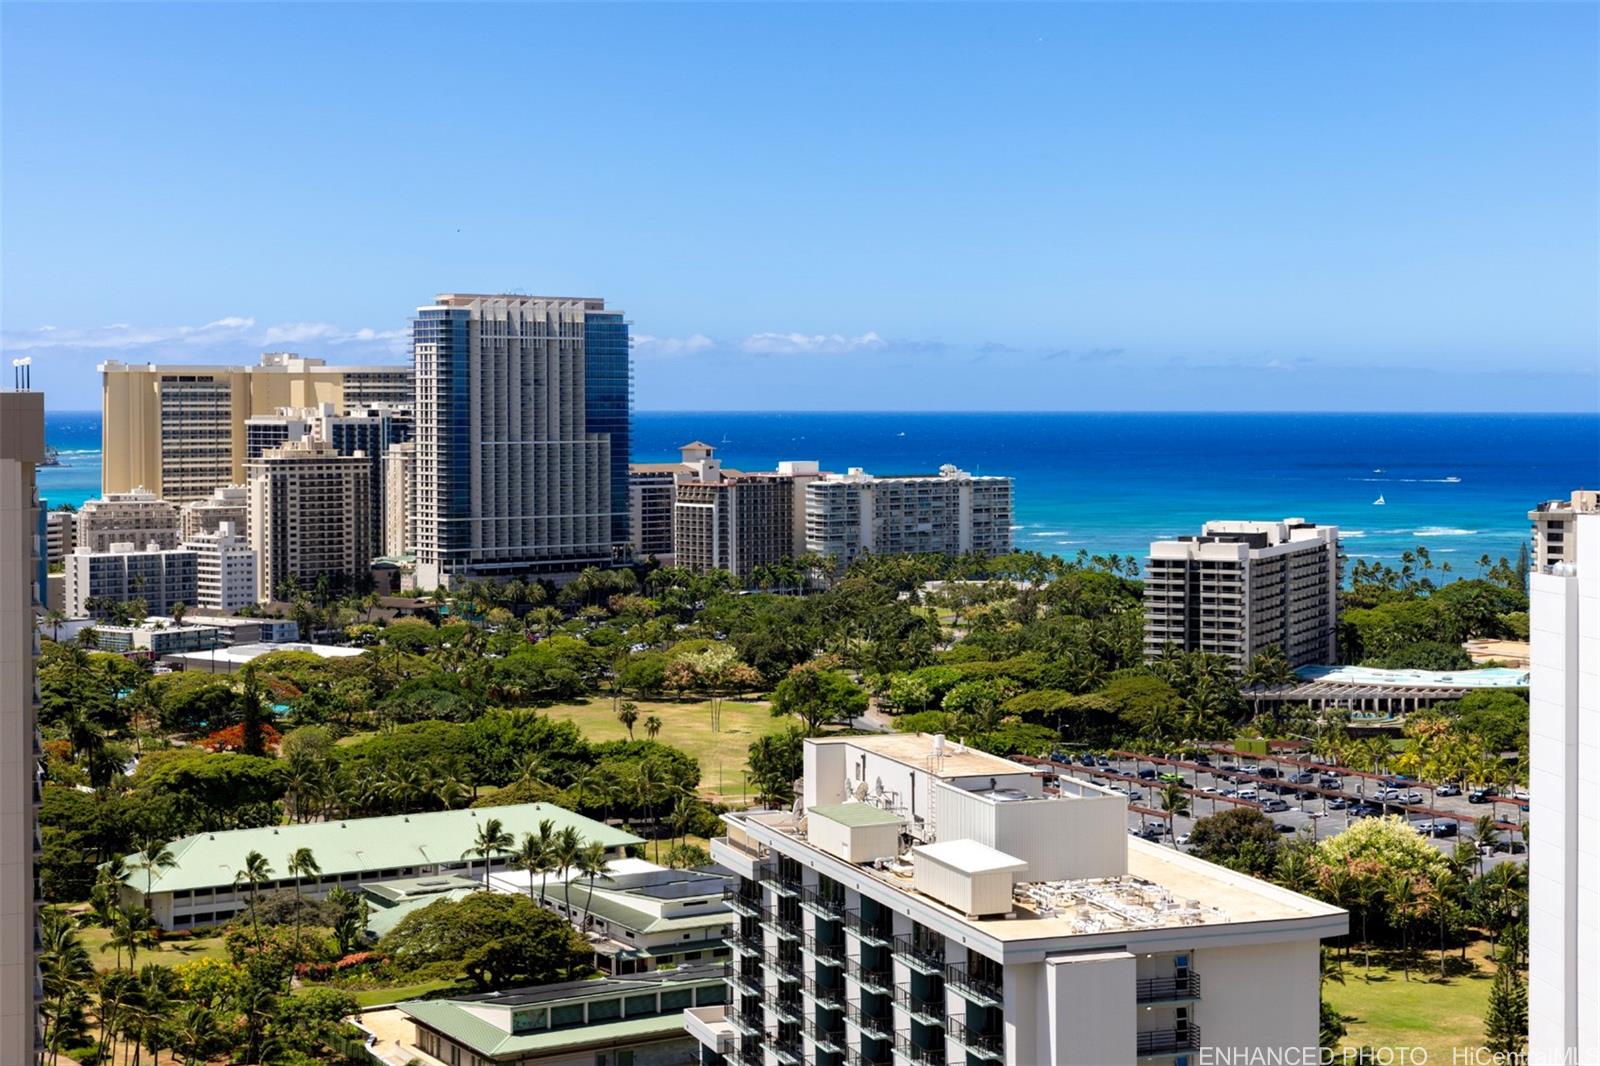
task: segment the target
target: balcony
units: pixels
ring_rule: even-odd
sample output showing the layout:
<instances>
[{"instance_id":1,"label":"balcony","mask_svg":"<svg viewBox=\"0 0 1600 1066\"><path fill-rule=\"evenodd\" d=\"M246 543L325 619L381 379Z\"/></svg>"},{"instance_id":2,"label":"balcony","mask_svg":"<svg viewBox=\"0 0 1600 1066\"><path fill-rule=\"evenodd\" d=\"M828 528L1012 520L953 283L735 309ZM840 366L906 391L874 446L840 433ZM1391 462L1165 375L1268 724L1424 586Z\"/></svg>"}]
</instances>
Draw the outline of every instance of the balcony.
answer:
<instances>
[{"instance_id":1,"label":"balcony","mask_svg":"<svg viewBox=\"0 0 1600 1066\"><path fill-rule=\"evenodd\" d=\"M952 1017L948 1020L947 1029L948 1035L975 1057L996 1061L1004 1061L1004 1039L1001 1034L974 1033L960 1018Z\"/></svg>"},{"instance_id":2,"label":"balcony","mask_svg":"<svg viewBox=\"0 0 1600 1066\"><path fill-rule=\"evenodd\" d=\"M891 1066L890 1059L884 1058L870 1057L862 1051L852 1050L847 1053L846 1062L847 1066Z\"/></svg>"},{"instance_id":3,"label":"balcony","mask_svg":"<svg viewBox=\"0 0 1600 1066\"><path fill-rule=\"evenodd\" d=\"M800 980L803 976L803 968L801 960L784 958L768 953L765 957L766 965L775 970L781 980Z\"/></svg>"},{"instance_id":4,"label":"balcony","mask_svg":"<svg viewBox=\"0 0 1600 1066\"><path fill-rule=\"evenodd\" d=\"M892 932L887 928L880 927L863 919L859 912L850 911L845 913L844 920L846 931L860 939L863 943L880 947L890 947L893 940Z\"/></svg>"},{"instance_id":5,"label":"balcony","mask_svg":"<svg viewBox=\"0 0 1600 1066\"><path fill-rule=\"evenodd\" d=\"M762 922L763 928L770 929L780 940L799 942L804 938L803 928L797 921L775 917L770 917Z\"/></svg>"},{"instance_id":6,"label":"balcony","mask_svg":"<svg viewBox=\"0 0 1600 1066\"><path fill-rule=\"evenodd\" d=\"M723 898L731 911L744 917L758 919L764 917L765 911L764 902L759 896L751 897L736 889L729 889L724 891Z\"/></svg>"},{"instance_id":7,"label":"balcony","mask_svg":"<svg viewBox=\"0 0 1600 1066\"><path fill-rule=\"evenodd\" d=\"M1136 994L1138 1003L1147 1004L1189 1002L1200 999L1200 977L1197 972L1190 970L1187 974L1139 979L1136 983Z\"/></svg>"},{"instance_id":8,"label":"balcony","mask_svg":"<svg viewBox=\"0 0 1600 1066\"><path fill-rule=\"evenodd\" d=\"M762 883L772 887L779 896L787 898L799 898L803 887L800 879L782 874L779 867L776 863L769 862L763 864L760 869L760 879Z\"/></svg>"},{"instance_id":9,"label":"balcony","mask_svg":"<svg viewBox=\"0 0 1600 1066\"><path fill-rule=\"evenodd\" d=\"M732 1027L724 1016L723 1008L719 1006L684 1009L684 1029L700 1044L716 1053L726 1055L734 1049L734 1036Z\"/></svg>"},{"instance_id":10,"label":"balcony","mask_svg":"<svg viewBox=\"0 0 1600 1066\"><path fill-rule=\"evenodd\" d=\"M856 960L847 964L847 974L864 989L887 995L893 988L892 968L873 968L865 967Z\"/></svg>"},{"instance_id":11,"label":"balcony","mask_svg":"<svg viewBox=\"0 0 1600 1066\"><path fill-rule=\"evenodd\" d=\"M796 997L779 996L771 1001L771 1010L779 1020L798 1025L804 1021L804 1007L802 1001Z\"/></svg>"},{"instance_id":12,"label":"balcony","mask_svg":"<svg viewBox=\"0 0 1600 1066\"><path fill-rule=\"evenodd\" d=\"M812 1039L815 1045L821 1050L840 1054L844 1053L846 1041L845 1031L842 1025L830 1027L823 1027L812 1021L808 1021L804 1027L805 1034Z\"/></svg>"},{"instance_id":13,"label":"balcony","mask_svg":"<svg viewBox=\"0 0 1600 1066\"><path fill-rule=\"evenodd\" d=\"M801 907L809 911L820 918L831 921L843 921L846 913L842 897L822 894L817 889L806 887L801 892Z\"/></svg>"},{"instance_id":14,"label":"balcony","mask_svg":"<svg viewBox=\"0 0 1600 1066\"><path fill-rule=\"evenodd\" d=\"M927 1064L927 1066L945 1066L947 1058L942 1039L937 1048L921 1046L915 1043L905 1033L897 1033L895 1041L895 1054L904 1060L917 1064Z\"/></svg>"},{"instance_id":15,"label":"balcony","mask_svg":"<svg viewBox=\"0 0 1600 1066\"><path fill-rule=\"evenodd\" d=\"M727 1014L725 1018L733 1030L743 1037L756 1038L764 1038L766 1034L764 1023L755 1016L741 1011Z\"/></svg>"},{"instance_id":16,"label":"balcony","mask_svg":"<svg viewBox=\"0 0 1600 1066\"><path fill-rule=\"evenodd\" d=\"M814 957L820 963L842 966L845 961L844 945L840 943L827 943L818 941L815 937L806 937L803 946L803 950Z\"/></svg>"},{"instance_id":17,"label":"balcony","mask_svg":"<svg viewBox=\"0 0 1600 1066\"><path fill-rule=\"evenodd\" d=\"M1137 1033L1136 1052L1139 1057L1152 1057L1169 1055L1199 1049L1201 1045L1201 1036L1199 1026L1189 1025L1185 1027L1178 1028L1143 1031Z\"/></svg>"},{"instance_id":18,"label":"balcony","mask_svg":"<svg viewBox=\"0 0 1600 1066\"><path fill-rule=\"evenodd\" d=\"M804 1062L802 1045L798 1039L790 1039L775 1041L772 1046L778 1061L786 1066L803 1066Z\"/></svg>"},{"instance_id":19,"label":"balcony","mask_svg":"<svg viewBox=\"0 0 1600 1066\"><path fill-rule=\"evenodd\" d=\"M929 975L942 975L947 968L942 949L915 942L912 937L903 935L894 937L894 954L905 961L914 969Z\"/></svg>"},{"instance_id":20,"label":"balcony","mask_svg":"<svg viewBox=\"0 0 1600 1066\"><path fill-rule=\"evenodd\" d=\"M763 940L760 936L737 933L725 939L728 946L736 955L760 957L766 949Z\"/></svg>"},{"instance_id":21,"label":"balcony","mask_svg":"<svg viewBox=\"0 0 1600 1066\"><path fill-rule=\"evenodd\" d=\"M967 999L982 1006L999 1007L1004 1005L1003 983L999 980L973 974L963 966L953 964L945 967L944 974L946 984Z\"/></svg>"},{"instance_id":22,"label":"balcony","mask_svg":"<svg viewBox=\"0 0 1600 1066\"><path fill-rule=\"evenodd\" d=\"M758 974L752 975L733 970L728 976L727 981L740 995L764 997L766 993L764 982Z\"/></svg>"},{"instance_id":23,"label":"balcony","mask_svg":"<svg viewBox=\"0 0 1600 1066\"><path fill-rule=\"evenodd\" d=\"M845 1005L844 988L842 984L824 985L818 983L814 978L806 978L803 986L806 993L814 998L819 1004L837 1009Z\"/></svg>"},{"instance_id":24,"label":"balcony","mask_svg":"<svg viewBox=\"0 0 1600 1066\"><path fill-rule=\"evenodd\" d=\"M894 1005L900 1009L906 1010L913 1019L926 1026L942 1027L945 1022L945 1002L943 996L922 997L913 995L908 987L901 985L895 988L893 996Z\"/></svg>"},{"instance_id":25,"label":"balcony","mask_svg":"<svg viewBox=\"0 0 1600 1066\"><path fill-rule=\"evenodd\" d=\"M846 1009L847 1020L858 1027L866 1037L888 1040L892 1038L894 1033L894 1025L891 1017L871 1014L866 1012L857 1004L851 1002Z\"/></svg>"}]
</instances>

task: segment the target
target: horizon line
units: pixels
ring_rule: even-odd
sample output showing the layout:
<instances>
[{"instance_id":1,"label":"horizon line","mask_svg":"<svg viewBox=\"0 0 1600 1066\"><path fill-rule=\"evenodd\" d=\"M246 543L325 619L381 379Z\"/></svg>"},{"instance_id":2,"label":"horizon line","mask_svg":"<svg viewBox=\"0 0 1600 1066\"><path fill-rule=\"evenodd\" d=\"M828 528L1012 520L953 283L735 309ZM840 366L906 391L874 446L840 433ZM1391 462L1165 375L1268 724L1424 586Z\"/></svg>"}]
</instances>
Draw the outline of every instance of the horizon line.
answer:
<instances>
[{"instance_id":1,"label":"horizon line","mask_svg":"<svg viewBox=\"0 0 1600 1066\"><path fill-rule=\"evenodd\" d=\"M1208 409L1200 408L1166 409L1134 408L1071 409L1035 408L975 409L933 408L898 409L892 408L854 409L806 408L649 408L634 408L632 414L759 415L949 415L972 416L1005 415L1253 415L1270 416L1289 415L1312 416L1380 415L1440 416L1477 415L1516 417L1537 416L1585 416L1600 417L1600 409L1555 410L1454 409L1448 410L1354 409L1321 410L1307 409ZM88 415L103 415L102 408L54 408L46 404L45 413Z\"/></svg>"}]
</instances>

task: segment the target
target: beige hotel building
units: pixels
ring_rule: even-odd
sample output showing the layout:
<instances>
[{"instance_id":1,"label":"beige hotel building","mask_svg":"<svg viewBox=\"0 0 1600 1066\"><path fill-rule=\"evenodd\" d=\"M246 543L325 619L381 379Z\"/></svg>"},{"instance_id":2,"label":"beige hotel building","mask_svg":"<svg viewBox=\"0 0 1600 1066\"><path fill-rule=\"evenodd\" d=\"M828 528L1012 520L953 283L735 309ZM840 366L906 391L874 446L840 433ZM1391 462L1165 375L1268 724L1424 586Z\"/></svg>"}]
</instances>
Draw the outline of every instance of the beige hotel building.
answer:
<instances>
[{"instance_id":1,"label":"beige hotel building","mask_svg":"<svg viewBox=\"0 0 1600 1066\"><path fill-rule=\"evenodd\" d=\"M412 375L408 366L328 366L323 360L286 353L267 353L258 366L207 366L107 363L98 366L103 378L103 493L119 493L142 487L168 500L182 502L206 497L219 487L244 482L246 450L245 419L275 414L280 407L309 408L331 403L336 410L376 403L411 403L413 395Z\"/></svg>"}]
</instances>

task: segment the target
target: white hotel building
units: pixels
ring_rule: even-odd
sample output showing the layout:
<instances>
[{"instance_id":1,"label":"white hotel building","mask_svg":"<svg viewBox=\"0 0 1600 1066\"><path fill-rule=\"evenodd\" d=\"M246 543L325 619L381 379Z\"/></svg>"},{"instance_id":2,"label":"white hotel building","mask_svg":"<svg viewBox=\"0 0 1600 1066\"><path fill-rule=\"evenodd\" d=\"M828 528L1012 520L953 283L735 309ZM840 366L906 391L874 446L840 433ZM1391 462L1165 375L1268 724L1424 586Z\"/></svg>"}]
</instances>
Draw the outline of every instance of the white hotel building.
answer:
<instances>
[{"instance_id":1,"label":"white hotel building","mask_svg":"<svg viewBox=\"0 0 1600 1066\"><path fill-rule=\"evenodd\" d=\"M740 878L729 903L738 915L727 1005L686 1010L685 1027L703 1044L702 1062L754 1066L947 1064L1199 1064L1204 1048L1237 1053L1316 1048L1318 1042L1320 941L1348 931L1345 911L1126 834L1126 797L1074 780L1052 785L1033 768L917 733L806 740L803 793L794 811L755 811L724 814L729 834L712 842L712 856Z\"/></svg>"},{"instance_id":2,"label":"white hotel building","mask_svg":"<svg viewBox=\"0 0 1600 1066\"><path fill-rule=\"evenodd\" d=\"M1600 1061L1600 512L1569 511L1557 563L1541 551L1539 568L1530 575L1530 690L1531 824L1537 828L1529 858L1529 1062L1584 1063Z\"/></svg>"}]
</instances>

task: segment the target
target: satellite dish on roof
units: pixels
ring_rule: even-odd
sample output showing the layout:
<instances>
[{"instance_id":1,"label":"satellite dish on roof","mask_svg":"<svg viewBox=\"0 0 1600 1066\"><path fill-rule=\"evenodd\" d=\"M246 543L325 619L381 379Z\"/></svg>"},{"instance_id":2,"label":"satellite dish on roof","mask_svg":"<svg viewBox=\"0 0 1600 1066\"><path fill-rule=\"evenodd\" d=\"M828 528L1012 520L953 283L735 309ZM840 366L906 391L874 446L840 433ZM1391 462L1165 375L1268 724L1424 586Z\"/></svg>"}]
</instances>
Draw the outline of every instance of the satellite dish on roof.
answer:
<instances>
[{"instance_id":1,"label":"satellite dish on roof","mask_svg":"<svg viewBox=\"0 0 1600 1066\"><path fill-rule=\"evenodd\" d=\"M868 789L865 781L857 783L855 788L851 793L856 801L865 801L868 796Z\"/></svg>"}]
</instances>

